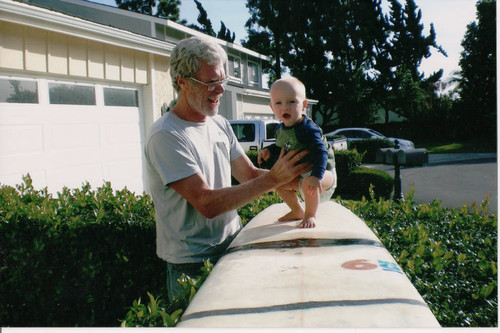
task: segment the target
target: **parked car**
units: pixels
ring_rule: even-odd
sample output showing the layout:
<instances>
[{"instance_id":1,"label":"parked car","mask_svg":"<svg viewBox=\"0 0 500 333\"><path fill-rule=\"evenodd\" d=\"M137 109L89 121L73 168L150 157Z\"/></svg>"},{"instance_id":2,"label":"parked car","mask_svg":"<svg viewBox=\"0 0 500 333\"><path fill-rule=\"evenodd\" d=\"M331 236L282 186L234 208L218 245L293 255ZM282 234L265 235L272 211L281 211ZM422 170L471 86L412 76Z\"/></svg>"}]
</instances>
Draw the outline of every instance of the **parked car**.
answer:
<instances>
[{"instance_id":1,"label":"parked car","mask_svg":"<svg viewBox=\"0 0 500 333\"><path fill-rule=\"evenodd\" d=\"M405 149L412 148L416 148L413 142L405 139L389 137L386 137L382 134L374 130L367 128L341 128L329 133L325 135L329 136L340 135L346 137L349 146L352 141L367 139L385 139L390 141L394 144L395 140L399 141L400 148Z\"/></svg>"},{"instance_id":2,"label":"parked car","mask_svg":"<svg viewBox=\"0 0 500 333\"><path fill-rule=\"evenodd\" d=\"M250 150L258 151L272 144L276 141L275 134L275 130L279 123L277 120L259 120L231 120L229 121L238 140L245 151L252 151Z\"/></svg>"},{"instance_id":3,"label":"parked car","mask_svg":"<svg viewBox=\"0 0 500 333\"><path fill-rule=\"evenodd\" d=\"M276 142L275 133L276 128L279 124L278 120L255 120L231 120L229 121L238 140L245 151L252 151L250 150L258 151ZM342 137L333 139L327 141L336 151L341 150L347 150L347 140Z\"/></svg>"}]
</instances>

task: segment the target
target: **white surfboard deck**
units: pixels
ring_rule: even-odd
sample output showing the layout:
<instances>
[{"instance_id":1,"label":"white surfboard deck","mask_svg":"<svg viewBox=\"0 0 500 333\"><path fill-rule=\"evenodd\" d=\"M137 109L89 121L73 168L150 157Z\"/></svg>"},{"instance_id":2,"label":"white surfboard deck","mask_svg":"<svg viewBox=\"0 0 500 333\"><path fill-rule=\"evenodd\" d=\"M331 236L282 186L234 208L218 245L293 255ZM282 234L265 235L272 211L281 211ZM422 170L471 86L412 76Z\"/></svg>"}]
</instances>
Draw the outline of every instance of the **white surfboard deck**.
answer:
<instances>
[{"instance_id":1,"label":"white surfboard deck","mask_svg":"<svg viewBox=\"0 0 500 333\"><path fill-rule=\"evenodd\" d=\"M290 210L284 203L270 206L251 220L229 246L228 253L221 258L184 313L177 327L234 327L238 328L277 327L337 327L341 328L404 327L440 327L438 322L418 292L376 236L361 219L344 207L332 201L319 205L316 227L311 229L296 228L301 221L280 222L276 220Z\"/></svg>"}]
</instances>

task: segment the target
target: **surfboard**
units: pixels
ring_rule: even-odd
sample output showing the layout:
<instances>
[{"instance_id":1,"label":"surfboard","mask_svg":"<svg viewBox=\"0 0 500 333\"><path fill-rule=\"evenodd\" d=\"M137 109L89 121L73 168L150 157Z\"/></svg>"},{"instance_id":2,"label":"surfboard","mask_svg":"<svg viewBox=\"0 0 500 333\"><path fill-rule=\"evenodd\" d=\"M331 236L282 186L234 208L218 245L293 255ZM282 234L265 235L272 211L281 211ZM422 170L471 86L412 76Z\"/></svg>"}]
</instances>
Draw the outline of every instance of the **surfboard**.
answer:
<instances>
[{"instance_id":1,"label":"surfboard","mask_svg":"<svg viewBox=\"0 0 500 333\"><path fill-rule=\"evenodd\" d=\"M247 224L229 246L227 252L218 262L184 313L177 327L225 327L242 328L277 327L302 328L329 327L348 328L441 327L424 300L399 266L377 237L358 216L336 202L328 201L319 205L316 227L311 229L296 228L301 221L280 222L276 220L290 210L285 204L274 204L262 211Z\"/></svg>"}]
</instances>

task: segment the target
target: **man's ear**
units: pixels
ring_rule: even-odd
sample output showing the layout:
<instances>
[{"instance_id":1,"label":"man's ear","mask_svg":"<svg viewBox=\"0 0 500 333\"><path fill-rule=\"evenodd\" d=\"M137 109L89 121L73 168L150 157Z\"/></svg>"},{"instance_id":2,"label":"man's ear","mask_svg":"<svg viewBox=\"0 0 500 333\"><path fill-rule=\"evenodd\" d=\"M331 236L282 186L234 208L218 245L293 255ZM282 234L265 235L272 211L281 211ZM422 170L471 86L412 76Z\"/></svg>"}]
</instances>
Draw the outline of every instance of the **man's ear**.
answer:
<instances>
[{"instance_id":1,"label":"man's ear","mask_svg":"<svg viewBox=\"0 0 500 333\"><path fill-rule=\"evenodd\" d=\"M177 82L178 86L182 89L185 89L187 84L187 82L189 79L189 78L181 76L178 76L177 78Z\"/></svg>"}]
</instances>

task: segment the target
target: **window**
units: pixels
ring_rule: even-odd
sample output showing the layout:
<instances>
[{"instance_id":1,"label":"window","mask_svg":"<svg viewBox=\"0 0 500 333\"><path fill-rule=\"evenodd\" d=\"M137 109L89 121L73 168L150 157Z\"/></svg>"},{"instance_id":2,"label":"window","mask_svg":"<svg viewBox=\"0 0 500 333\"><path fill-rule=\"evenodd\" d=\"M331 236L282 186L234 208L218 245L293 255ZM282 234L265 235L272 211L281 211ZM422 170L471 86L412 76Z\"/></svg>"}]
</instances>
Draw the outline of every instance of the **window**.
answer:
<instances>
[{"instance_id":1,"label":"window","mask_svg":"<svg viewBox=\"0 0 500 333\"><path fill-rule=\"evenodd\" d=\"M55 83L49 83L49 98L50 104L82 105L96 105L95 87L86 85L71 84Z\"/></svg>"},{"instance_id":2,"label":"window","mask_svg":"<svg viewBox=\"0 0 500 333\"><path fill-rule=\"evenodd\" d=\"M3 77L0 81L0 103L38 103L38 86L36 81L13 79L4 79Z\"/></svg>"},{"instance_id":3,"label":"window","mask_svg":"<svg viewBox=\"0 0 500 333\"><path fill-rule=\"evenodd\" d=\"M228 55L228 72L229 76L232 76L237 78L241 78L241 64L240 59L234 56L230 55Z\"/></svg>"},{"instance_id":4,"label":"window","mask_svg":"<svg viewBox=\"0 0 500 333\"><path fill-rule=\"evenodd\" d=\"M253 124L231 124L232 127L238 141L241 142L253 142L255 139L255 125Z\"/></svg>"},{"instance_id":5,"label":"window","mask_svg":"<svg viewBox=\"0 0 500 333\"><path fill-rule=\"evenodd\" d=\"M257 63L251 62L248 63L249 80L250 84L257 85L260 83L259 71Z\"/></svg>"},{"instance_id":6,"label":"window","mask_svg":"<svg viewBox=\"0 0 500 333\"><path fill-rule=\"evenodd\" d=\"M103 89L104 97L104 106L111 106L138 107L138 91L134 89L132 89L105 88Z\"/></svg>"},{"instance_id":7,"label":"window","mask_svg":"<svg viewBox=\"0 0 500 333\"><path fill-rule=\"evenodd\" d=\"M266 139L268 140L277 138L275 136L276 129L279 124L280 123L270 123L266 124Z\"/></svg>"}]
</instances>

